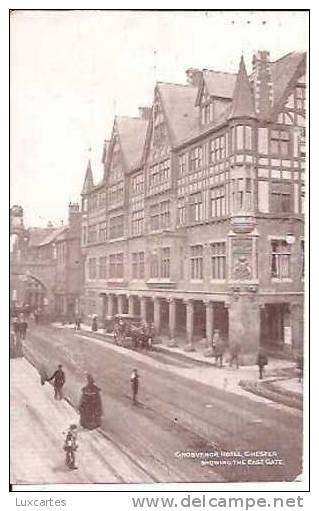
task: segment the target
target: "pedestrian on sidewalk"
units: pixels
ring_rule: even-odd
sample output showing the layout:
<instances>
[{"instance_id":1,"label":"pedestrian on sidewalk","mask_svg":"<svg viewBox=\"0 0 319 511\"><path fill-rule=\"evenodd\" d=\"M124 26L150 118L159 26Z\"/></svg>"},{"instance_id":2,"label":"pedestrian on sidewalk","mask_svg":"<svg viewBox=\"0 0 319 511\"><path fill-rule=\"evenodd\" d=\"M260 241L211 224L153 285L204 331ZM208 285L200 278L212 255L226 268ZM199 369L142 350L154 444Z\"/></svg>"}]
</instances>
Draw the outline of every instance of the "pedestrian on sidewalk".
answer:
<instances>
[{"instance_id":1,"label":"pedestrian on sidewalk","mask_svg":"<svg viewBox=\"0 0 319 511\"><path fill-rule=\"evenodd\" d=\"M81 318L79 317L78 316L75 320L75 330L81 330Z\"/></svg>"},{"instance_id":2,"label":"pedestrian on sidewalk","mask_svg":"<svg viewBox=\"0 0 319 511\"><path fill-rule=\"evenodd\" d=\"M225 349L225 345L222 338L220 334L220 331L216 329L215 331L214 329L214 334L212 340L212 345L213 355L215 358L215 362L217 366L219 360L219 367L223 367L223 357Z\"/></svg>"},{"instance_id":3,"label":"pedestrian on sidewalk","mask_svg":"<svg viewBox=\"0 0 319 511\"><path fill-rule=\"evenodd\" d=\"M20 321L20 327L21 339L24 340L26 339L26 335L28 326L28 324L25 317L24 315Z\"/></svg>"},{"instance_id":4,"label":"pedestrian on sidewalk","mask_svg":"<svg viewBox=\"0 0 319 511\"><path fill-rule=\"evenodd\" d=\"M59 364L57 369L53 374L47 381L49 381L49 382L53 380L54 392L54 397L56 400L60 400L63 398L62 393L62 389L65 383L65 374L62 368L62 364Z\"/></svg>"},{"instance_id":5,"label":"pedestrian on sidewalk","mask_svg":"<svg viewBox=\"0 0 319 511\"><path fill-rule=\"evenodd\" d=\"M65 464L67 465L70 470L74 470L78 468L75 464L75 452L78 448L77 439L77 427L75 424L71 424L67 433L65 440L64 447L63 447L65 452L66 452Z\"/></svg>"},{"instance_id":6,"label":"pedestrian on sidewalk","mask_svg":"<svg viewBox=\"0 0 319 511\"><path fill-rule=\"evenodd\" d=\"M132 398L133 404L136 404L137 402L137 397L139 385L139 375L137 369L133 369L130 380L131 381L132 393Z\"/></svg>"},{"instance_id":7,"label":"pedestrian on sidewalk","mask_svg":"<svg viewBox=\"0 0 319 511\"><path fill-rule=\"evenodd\" d=\"M101 426L102 406L101 398L100 393L101 389L95 385L93 376L89 374L87 376L87 385L82 388L82 391L79 408L80 416L80 423L82 427L91 430L97 428Z\"/></svg>"},{"instance_id":8,"label":"pedestrian on sidewalk","mask_svg":"<svg viewBox=\"0 0 319 511\"><path fill-rule=\"evenodd\" d=\"M240 343L236 341L230 345L230 352L229 367L232 367L233 363L235 363L238 370L239 366L239 356L241 348Z\"/></svg>"},{"instance_id":9,"label":"pedestrian on sidewalk","mask_svg":"<svg viewBox=\"0 0 319 511\"><path fill-rule=\"evenodd\" d=\"M268 358L266 353L263 349L259 349L257 356L257 358L256 363L259 369L259 379L262 380L263 378L264 372L264 368L267 364L268 366Z\"/></svg>"},{"instance_id":10,"label":"pedestrian on sidewalk","mask_svg":"<svg viewBox=\"0 0 319 511\"><path fill-rule=\"evenodd\" d=\"M97 332L98 328L97 317L98 316L94 315L92 321L92 332Z\"/></svg>"}]
</instances>

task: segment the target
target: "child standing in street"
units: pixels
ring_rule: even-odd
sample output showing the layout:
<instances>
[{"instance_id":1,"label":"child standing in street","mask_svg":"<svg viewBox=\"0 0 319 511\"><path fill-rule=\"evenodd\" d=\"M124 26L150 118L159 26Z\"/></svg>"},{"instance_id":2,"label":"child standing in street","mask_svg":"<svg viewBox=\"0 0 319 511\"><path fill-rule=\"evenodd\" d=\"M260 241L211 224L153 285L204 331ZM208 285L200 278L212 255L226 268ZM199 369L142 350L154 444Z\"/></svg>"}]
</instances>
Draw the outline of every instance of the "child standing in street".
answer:
<instances>
[{"instance_id":1,"label":"child standing in street","mask_svg":"<svg viewBox=\"0 0 319 511\"><path fill-rule=\"evenodd\" d=\"M68 431L66 436L64 445L64 449L66 453L65 463L70 470L74 470L79 468L75 466L75 451L76 451L78 447L77 442L77 427L75 424L71 424Z\"/></svg>"}]
</instances>

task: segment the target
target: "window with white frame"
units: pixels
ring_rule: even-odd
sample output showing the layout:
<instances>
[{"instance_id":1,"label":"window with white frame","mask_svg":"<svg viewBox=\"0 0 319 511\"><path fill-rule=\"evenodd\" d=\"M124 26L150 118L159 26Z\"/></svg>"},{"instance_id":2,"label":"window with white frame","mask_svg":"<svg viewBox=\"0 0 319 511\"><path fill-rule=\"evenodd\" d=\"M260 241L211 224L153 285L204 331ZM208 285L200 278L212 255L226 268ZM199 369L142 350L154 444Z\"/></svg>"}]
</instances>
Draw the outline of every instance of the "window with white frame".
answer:
<instances>
[{"instance_id":1,"label":"window with white frame","mask_svg":"<svg viewBox=\"0 0 319 511\"><path fill-rule=\"evenodd\" d=\"M210 190L210 202L211 206L210 211L212 219L213 218L222 216L226 214L225 190L225 186L217 186L219 187L215 187Z\"/></svg>"},{"instance_id":2,"label":"window with white frame","mask_svg":"<svg viewBox=\"0 0 319 511\"><path fill-rule=\"evenodd\" d=\"M144 191L144 173L142 172L133 177L132 180L132 194L135 195L142 194Z\"/></svg>"},{"instance_id":3,"label":"window with white frame","mask_svg":"<svg viewBox=\"0 0 319 511\"><path fill-rule=\"evenodd\" d=\"M109 259L109 277L112 278L123 278L124 274L124 257L123 253L117 253L115 254L110 254Z\"/></svg>"},{"instance_id":4,"label":"window with white frame","mask_svg":"<svg viewBox=\"0 0 319 511\"><path fill-rule=\"evenodd\" d=\"M194 280L202 280L203 278L203 246L201 245L190 246L190 269L191 279Z\"/></svg>"},{"instance_id":5,"label":"window with white frame","mask_svg":"<svg viewBox=\"0 0 319 511\"><path fill-rule=\"evenodd\" d=\"M217 162L224 159L225 157L225 135L218 137L210 141L210 162L213 163Z\"/></svg>"},{"instance_id":6,"label":"window with white frame","mask_svg":"<svg viewBox=\"0 0 319 511\"><path fill-rule=\"evenodd\" d=\"M162 201L162 202L154 204L150 208L150 224L151 230L155 230L164 229L169 227L170 221L170 201Z\"/></svg>"},{"instance_id":7,"label":"window with white frame","mask_svg":"<svg viewBox=\"0 0 319 511\"><path fill-rule=\"evenodd\" d=\"M201 124L204 125L211 123L214 119L214 106L212 101L208 100L208 102L206 99L206 102L202 104L200 108L201 116Z\"/></svg>"},{"instance_id":8,"label":"window with white frame","mask_svg":"<svg viewBox=\"0 0 319 511\"><path fill-rule=\"evenodd\" d=\"M150 227L152 231L157 230L160 228L159 213L159 204L157 203L150 206Z\"/></svg>"},{"instance_id":9,"label":"window with white frame","mask_svg":"<svg viewBox=\"0 0 319 511\"><path fill-rule=\"evenodd\" d=\"M111 186L109 190L109 206L113 206L115 204L123 202L124 198L124 185L123 181L122 181Z\"/></svg>"},{"instance_id":10,"label":"window with white frame","mask_svg":"<svg viewBox=\"0 0 319 511\"><path fill-rule=\"evenodd\" d=\"M300 87L296 87L295 92L295 109L300 111L304 111L305 109L305 103L306 91L305 87L298 86Z\"/></svg>"},{"instance_id":11,"label":"window with white frame","mask_svg":"<svg viewBox=\"0 0 319 511\"><path fill-rule=\"evenodd\" d=\"M141 235L143 233L144 225L144 209L136 211L132 211L131 226L131 232L133 236Z\"/></svg>"},{"instance_id":12,"label":"window with white frame","mask_svg":"<svg viewBox=\"0 0 319 511\"><path fill-rule=\"evenodd\" d=\"M179 163L178 170L179 168L178 177L181 177L188 173L188 153L183 153L182 155L179 155L178 161Z\"/></svg>"},{"instance_id":13,"label":"window with white frame","mask_svg":"<svg viewBox=\"0 0 319 511\"><path fill-rule=\"evenodd\" d=\"M190 167L190 171L193 171L198 169L202 166L203 162L203 153L202 146L198 146L190 150L190 161L189 159Z\"/></svg>"},{"instance_id":14,"label":"window with white frame","mask_svg":"<svg viewBox=\"0 0 319 511\"><path fill-rule=\"evenodd\" d=\"M165 228L169 227L170 221L170 202L168 201L162 201L160 204L160 224L161 228Z\"/></svg>"},{"instance_id":15,"label":"window with white frame","mask_svg":"<svg viewBox=\"0 0 319 511\"><path fill-rule=\"evenodd\" d=\"M204 216L203 202L202 197L202 192L198 192L189 196L189 221L191 222L195 222L202 221Z\"/></svg>"},{"instance_id":16,"label":"window with white frame","mask_svg":"<svg viewBox=\"0 0 319 511\"><path fill-rule=\"evenodd\" d=\"M275 130L271 130L270 133L270 151L272 154L281 155L288 155L289 151L289 139L290 141L289 133L287 130L283 130L277 129Z\"/></svg>"},{"instance_id":17,"label":"window with white frame","mask_svg":"<svg viewBox=\"0 0 319 511\"><path fill-rule=\"evenodd\" d=\"M153 278L158 278L159 276L159 272L158 255L156 251L155 251L150 254L150 277Z\"/></svg>"},{"instance_id":18,"label":"window with white frame","mask_svg":"<svg viewBox=\"0 0 319 511\"><path fill-rule=\"evenodd\" d=\"M182 198L178 200L177 211L177 219L178 225L182 226L186 224L186 211L185 198Z\"/></svg>"},{"instance_id":19,"label":"window with white frame","mask_svg":"<svg viewBox=\"0 0 319 511\"><path fill-rule=\"evenodd\" d=\"M224 280L226 277L226 242L215 242L210 244L211 260L211 278L214 280Z\"/></svg>"},{"instance_id":20,"label":"window with white frame","mask_svg":"<svg viewBox=\"0 0 319 511\"><path fill-rule=\"evenodd\" d=\"M290 183L282 182L271 182L271 208L272 212L281 213L292 212L292 206L293 208L292 199L292 187Z\"/></svg>"},{"instance_id":21,"label":"window with white frame","mask_svg":"<svg viewBox=\"0 0 319 511\"><path fill-rule=\"evenodd\" d=\"M291 245L285 240L272 240L271 243L272 256L271 263L271 274L272 278L281 279L290 278L291 274Z\"/></svg>"},{"instance_id":22,"label":"window with white frame","mask_svg":"<svg viewBox=\"0 0 319 511\"><path fill-rule=\"evenodd\" d=\"M97 239L97 226L95 225L92 225L88 226L88 244L92 243L96 243Z\"/></svg>"},{"instance_id":23,"label":"window with white frame","mask_svg":"<svg viewBox=\"0 0 319 511\"><path fill-rule=\"evenodd\" d=\"M150 169L150 187L153 187L161 184L168 181L170 178L170 159L167 159L164 161L151 166Z\"/></svg>"},{"instance_id":24,"label":"window with white frame","mask_svg":"<svg viewBox=\"0 0 319 511\"><path fill-rule=\"evenodd\" d=\"M232 209L233 212L247 211L251 211L253 207L253 183L251 178L247 177L248 178L243 177L236 179L232 179L231 184Z\"/></svg>"},{"instance_id":25,"label":"window with white frame","mask_svg":"<svg viewBox=\"0 0 319 511\"><path fill-rule=\"evenodd\" d=\"M106 207L106 191L101 191L99 194L99 208L101 208L101 209Z\"/></svg>"},{"instance_id":26,"label":"window with white frame","mask_svg":"<svg viewBox=\"0 0 319 511\"><path fill-rule=\"evenodd\" d=\"M102 279L106 279L107 277L107 257L105 256L103 256L99 258L99 278Z\"/></svg>"},{"instance_id":27,"label":"window with white frame","mask_svg":"<svg viewBox=\"0 0 319 511\"><path fill-rule=\"evenodd\" d=\"M96 277L96 258L89 258L88 261L88 273L89 279L95 279Z\"/></svg>"},{"instance_id":28,"label":"window with white frame","mask_svg":"<svg viewBox=\"0 0 319 511\"><path fill-rule=\"evenodd\" d=\"M166 248L161 248L160 253L160 277L163 278L169 278L170 276L170 248L168 247L164 247Z\"/></svg>"},{"instance_id":29,"label":"window with white frame","mask_svg":"<svg viewBox=\"0 0 319 511\"><path fill-rule=\"evenodd\" d=\"M135 279L143 279L145 274L144 263L144 252L139 252L135 253L132 253L132 277Z\"/></svg>"},{"instance_id":30,"label":"window with white frame","mask_svg":"<svg viewBox=\"0 0 319 511\"><path fill-rule=\"evenodd\" d=\"M106 241L107 237L107 223L105 222L101 222L99 225L99 241L101 242Z\"/></svg>"}]
</instances>

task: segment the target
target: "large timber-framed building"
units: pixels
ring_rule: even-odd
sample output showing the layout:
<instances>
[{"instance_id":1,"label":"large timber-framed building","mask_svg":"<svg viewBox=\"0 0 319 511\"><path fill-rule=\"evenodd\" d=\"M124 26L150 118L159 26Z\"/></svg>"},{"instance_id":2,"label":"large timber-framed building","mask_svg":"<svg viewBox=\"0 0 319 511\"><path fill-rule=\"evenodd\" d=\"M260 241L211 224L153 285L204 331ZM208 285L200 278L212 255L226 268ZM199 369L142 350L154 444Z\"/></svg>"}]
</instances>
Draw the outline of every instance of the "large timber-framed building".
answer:
<instances>
[{"instance_id":1,"label":"large timber-framed building","mask_svg":"<svg viewBox=\"0 0 319 511\"><path fill-rule=\"evenodd\" d=\"M243 57L237 74L208 70L188 69L186 85L157 82L152 107L140 109L140 118L115 117L111 139L105 143L103 153L104 176L100 183L94 185L90 161L87 168L82 194L82 248L85 258L85 282L82 300L82 312L86 315L97 313L101 318L119 312L133 312L154 323L157 331L174 339L178 335L184 336L190 345L198 338L210 338L217 327L229 342L240 341L244 352L255 352L260 342L280 348L301 347L303 338L304 215L306 54L293 52L272 63L268 52L262 51L254 55L252 73L248 76Z\"/></svg>"}]
</instances>

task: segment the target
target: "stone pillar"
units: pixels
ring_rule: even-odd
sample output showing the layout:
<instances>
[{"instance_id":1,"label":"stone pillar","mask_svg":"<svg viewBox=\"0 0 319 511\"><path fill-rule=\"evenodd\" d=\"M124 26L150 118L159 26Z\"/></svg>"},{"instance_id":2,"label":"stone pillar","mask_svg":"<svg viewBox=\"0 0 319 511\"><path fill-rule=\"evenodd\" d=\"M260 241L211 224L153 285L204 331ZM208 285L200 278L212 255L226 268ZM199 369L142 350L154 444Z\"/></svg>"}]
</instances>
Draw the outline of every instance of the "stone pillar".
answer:
<instances>
[{"instance_id":1,"label":"stone pillar","mask_svg":"<svg viewBox=\"0 0 319 511\"><path fill-rule=\"evenodd\" d=\"M122 295L118 295L118 312L119 314L123 314L124 310L124 296Z\"/></svg>"},{"instance_id":2,"label":"stone pillar","mask_svg":"<svg viewBox=\"0 0 319 511\"><path fill-rule=\"evenodd\" d=\"M128 313L130 314L134 314L134 297L133 295L129 295L128 298Z\"/></svg>"},{"instance_id":3,"label":"stone pillar","mask_svg":"<svg viewBox=\"0 0 319 511\"><path fill-rule=\"evenodd\" d=\"M228 307L229 321L229 345L240 342L241 350L244 363L250 364L248 363L254 364L256 360L256 354L259 348L260 342L260 309L259 304L248 295L239 295L234 296Z\"/></svg>"},{"instance_id":4,"label":"stone pillar","mask_svg":"<svg viewBox=\"0 0 319 511\"><path fill-rule=\"evenodd\" d=\"M168 299L169 305L169 328L170 340L174 340L175 336L176 320L176 302L175 298L170 298Z\"/></svg>"},{"instance_id":5,"label":"stone pillar","mask_svg":"<svg viewBox=\"0 0 319 511\"><path fill-rule=\"evenodd\" d=\"M194 305L192 300L187 300L186 303L186 332L188 345L185 348L185 350L190 351L194 351L193 341L194 319Z\"/></svg>"},{"instance_id":6,"label":"stone pillar","mask_svg":"<svg viewBox=\"0 0 319 511\"><path fill-rule=\"evenodd\" d=\"M63 297L63 314L67 315L67 298L64 294ZM37 302L38 306L40 305L39 302L39 294L37 294Z\"/></svg>"},{"instance_id":7,"label":"stone pillar","mask_svg":"<svg viewBox=\"0 0 319 511\"><path fill-rule=\"evenodd\" d=\"M213 333L214 321L214 311L213 302L209 300L205 302L206 308L206 337L209 347L211 346L212 342Z\"/></svg>"},{"instance_id":8,"label":"stone pillar","mask_svg":"<svg viewBox=\"0 0 319 511\"><path fill-rule=\"evenodd\" d=\"M304 346L304 310L303 303L291 303L290 306L290 319L291 331L292 349L303 352Z\"/></svg>"},{"instance_id":9,"label":"stone pillar","mask_svg":"<svg viewBox=\"0 0 319 511\"><path fill-rule=\"evenodd\" d=\"M156 297L153 298L154 308L154 327L157 335L159 334L160 330L160 299Z\"/></svg>"},{"instance_id":10,"label":"stone pillar","mask_svg":"<svg viewBox=\"0 0 319 511\"><path fill-rule=\"evenodd\" d=\"M107 313L107 297L105 294L101 294L100 297L100 309L99 314L102 319L103 319L106 317Z\"/></svg>"},{"instance_id":11,"label":"stone pillar","mask_svg":"<svg viewBox=\"0 0 319 511\"><path fill-rule=\"evenodd\" d=\"M147 298L143 296L141 297L140 297L141 315L142 320L145 322L147 322Z\"/></svg>"},{"instance_id":12,"label":"stone pillar","mask_svg":"<svg viewBox=\"0 0 319 511\"><path fill-rule=\"evenodd\" d=\"M113 316L115 313L115 305L114 301L115 297L113 294L109 294L108 297L108 312L109 316Z\"/></svg>"}]
</instances>

